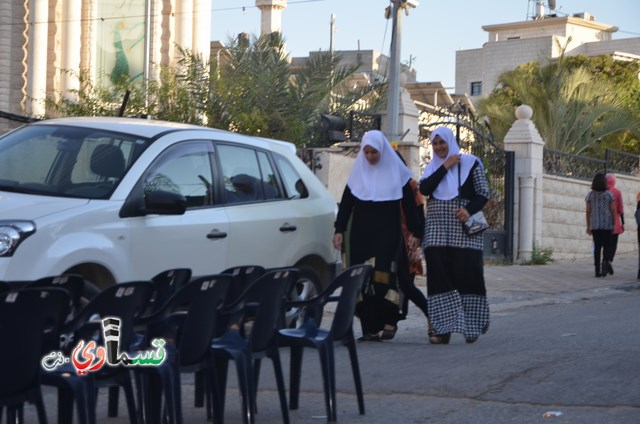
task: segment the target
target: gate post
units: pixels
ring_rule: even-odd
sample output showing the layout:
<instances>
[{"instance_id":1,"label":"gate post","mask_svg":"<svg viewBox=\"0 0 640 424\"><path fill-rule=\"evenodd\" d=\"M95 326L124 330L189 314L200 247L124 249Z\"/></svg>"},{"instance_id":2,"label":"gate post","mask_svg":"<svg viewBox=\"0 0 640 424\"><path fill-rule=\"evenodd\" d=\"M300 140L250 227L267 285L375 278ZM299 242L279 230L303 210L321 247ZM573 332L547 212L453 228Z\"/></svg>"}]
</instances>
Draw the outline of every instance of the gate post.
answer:
<instances>
[{"instance_id":1,"label":"gate post","mask_svg":"<svg viewBox=\"0 0 640 424\"><path fill-rule=\"evenodd\" d=\"M515 159L514 170L514 240L513 245L515 261L519 263L527 262L531 259L534 241L539 243L542 232L543 166L543 155L544 143L534 124L530 119L533 113L532 108L526 105L520 105L516 110L516 120L506 135L504 141L505 150L514 152Z\"/></svg>"}]
</instances>

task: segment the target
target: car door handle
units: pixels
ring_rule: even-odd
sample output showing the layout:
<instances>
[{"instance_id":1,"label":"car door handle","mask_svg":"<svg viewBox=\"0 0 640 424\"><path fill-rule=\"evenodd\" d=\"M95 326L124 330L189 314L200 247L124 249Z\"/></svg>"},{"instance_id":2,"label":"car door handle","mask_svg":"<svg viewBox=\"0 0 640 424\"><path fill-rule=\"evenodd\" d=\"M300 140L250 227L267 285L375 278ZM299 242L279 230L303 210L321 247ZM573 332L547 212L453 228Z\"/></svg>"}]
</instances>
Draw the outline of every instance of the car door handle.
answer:
<instances>
[{"instance_id":1,"label":"car door handle","mask_svg":"<svg viewBox=\"0 0 640 424\"><path fill-rule=\"evenodd\" d=\"M298 230L296 229L298 228L294 225L291 225L287 223L285 223L278 229L282 232L290 232Z\"/></svg>"},{"instance_id":2,"label":"car door handle","mask_svg":"<svg viewBox=\"0 0 640 424\"><path fill-rule=\"evenodd\" d=\"M228 233L220 231L216 229L208 233L206 237L209 239L219 239L226 238Z\"/></svg>"}]
</instances>

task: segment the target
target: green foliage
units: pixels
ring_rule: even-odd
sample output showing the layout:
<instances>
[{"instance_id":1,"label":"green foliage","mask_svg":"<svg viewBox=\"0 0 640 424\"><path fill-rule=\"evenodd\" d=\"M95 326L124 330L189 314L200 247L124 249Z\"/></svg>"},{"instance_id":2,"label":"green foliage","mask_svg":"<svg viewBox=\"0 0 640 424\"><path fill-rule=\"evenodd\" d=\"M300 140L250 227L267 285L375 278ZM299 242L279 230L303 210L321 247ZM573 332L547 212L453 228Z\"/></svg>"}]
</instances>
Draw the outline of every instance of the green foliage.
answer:
<instances>
[{"instance_id":1,"label":"green foliage","mask_svg":"<svg viewBox=\"0 0 640 424\"><path fill-rule=\"evenodd\" d=\"M605 147L628 151L639 150L640 124L640 83L637 77L640 63L614 60L610 55L593 58L584 56L562 57L543 66L536 62L531 62L500 75L497 89L479 103L478 108L481 114L488 117L498 140L502 140L515 120L514 108L522 104L530 105L534 111L532 119L545 142L546 147L571 153L597 152Z\"/></svg>"},{"instance_id":2,"label":"green foliage","mask_svg":"<svg viewBox=\"0 0 640 424\"><path fill-rule=\"evenodd\" d=\"M531 259L523 265L544 265L551 262L554 262L553 255L553 248L540 248L534 241Z\"/></svg>"},{"instance_id":3,"label":"green foliage","mask_svg":"<svg viewBox=\"0 0 640 424\"><path fill-rule=\"evenodd\" d=\"M376 112L384 100L385 86L376 82L354 86L347 83L357 71L358 66L340 66L341 55L327 52L313 53L307 62L300 66L292 67L284 49L284 41L278 33L249 40L242 38L229 40L227 48L206 64L201 57L181 48L181 58L175 66L157 66L159 78L145 83L122 78L112 81L102 78L96 83L85 74L79 76L80 88L45 99L48 116L116 116L126 93L130 93L125 116L147 115L157 119L203 125L247 134L291 141L298 145L316 146L321 144L319 115L325 113L340 116L347 119L351 110L372 113Z\"/></svg>"}]
</instances>

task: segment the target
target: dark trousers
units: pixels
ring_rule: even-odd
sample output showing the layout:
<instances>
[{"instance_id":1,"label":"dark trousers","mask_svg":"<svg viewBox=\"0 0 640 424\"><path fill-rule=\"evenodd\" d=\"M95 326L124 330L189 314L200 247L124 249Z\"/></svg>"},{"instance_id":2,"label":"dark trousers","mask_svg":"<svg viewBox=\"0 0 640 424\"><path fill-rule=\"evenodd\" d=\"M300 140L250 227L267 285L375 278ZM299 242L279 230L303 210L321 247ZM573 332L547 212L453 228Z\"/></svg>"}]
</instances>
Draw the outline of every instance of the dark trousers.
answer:
<instances>
[{"instance_id":1,"label":"dark trousers","mask_svg":"<svg viewBox=\"0 0 640 424\"><path fill-rule=\"evenodd\" d=\"M592 234L594 245L594 262L596 269L600 269L601 258L605 261L612 261L611 236L612 230L600 230L592 230Z\"/></svg>"},{"instance_id":2,"label":"dark trousers","mask_svg":"<svg viewBox=\"0 0 640 424\"><path fill-rule=\"evenodd\" d=\"M616 253L617 249L619 234L612 234L610 244L611 242L610 250L611 248L611 256L610 261L613 261L614 258Z\"/></svg>"}]
</instances>

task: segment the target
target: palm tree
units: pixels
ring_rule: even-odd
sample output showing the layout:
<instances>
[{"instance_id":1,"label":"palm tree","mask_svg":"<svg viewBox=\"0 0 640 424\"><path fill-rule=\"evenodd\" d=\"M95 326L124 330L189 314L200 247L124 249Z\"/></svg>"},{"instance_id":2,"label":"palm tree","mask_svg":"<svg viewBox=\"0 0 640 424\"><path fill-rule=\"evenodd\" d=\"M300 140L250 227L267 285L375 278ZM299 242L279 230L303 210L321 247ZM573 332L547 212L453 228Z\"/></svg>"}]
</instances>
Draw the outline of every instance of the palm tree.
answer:
<instances>
[{"instance_id":1,"label":"palm tree","mask_svg":"<svg viewBox=\"0 0 640 424\"><path fill-rule=\"evenodd\" d=\"M498 89L478 105L479 112L488 117L499 139L503 139L504 135L515 119L513 111L515 106L526 104L532 107L534 113L532 118L548 148L576 154L582 153L593 146L606 136L628 130L638 133L640 127L637 115L630 110L620 87L608 79L598 77L585 66L569 66L562 55L558 60L544 66L534 62L522 66L515 70L503 73L499 78Z\"/></svg>"},{"instance_id":2,"label":"palm tree","mask_svg":"<svg viewBox=\"0 0 640 424\"><path fill-rule=\"evenodd\" d=\"M241 37L231 40L219 56L206 63L198 55L181 48L182 57L175 66L160 66L158 81L148 81L146 90L142 82L123 77L104 85L94 83L87 75L80 75L80 89L73 92L73 96L58 95L46 99L49 114L59 116L77 116L116 115L127 92L127 115L147 115L158 119L202 125L254 135L291 141L297 145L317 146L323 143L320 130L320 113L326 113L347 118L350 111L371 112L377 111L384 100L385 86L377 80L355 86L349 82L359 67L355 66L340 66L341 55L322 52L312 55L304 65L293 69L286 54L284 41L278 32L250 40Z\"/></svg>"}]
</instances>

